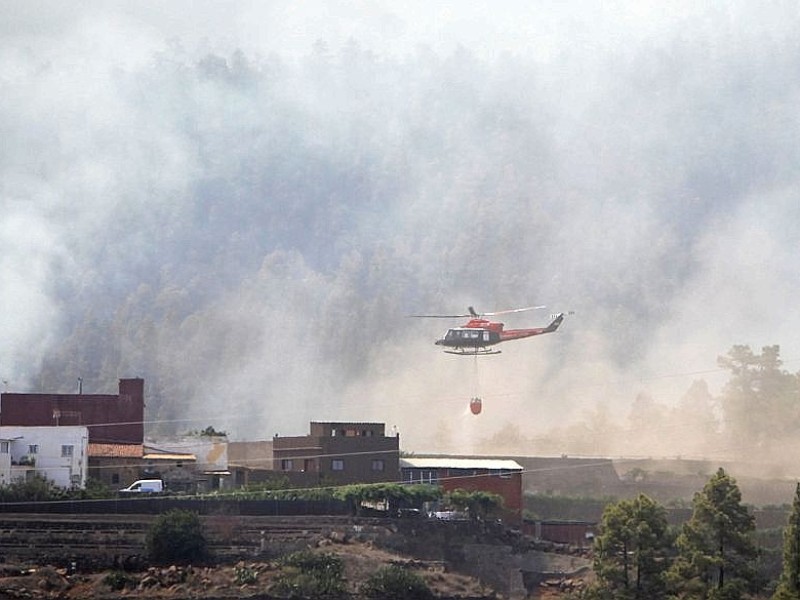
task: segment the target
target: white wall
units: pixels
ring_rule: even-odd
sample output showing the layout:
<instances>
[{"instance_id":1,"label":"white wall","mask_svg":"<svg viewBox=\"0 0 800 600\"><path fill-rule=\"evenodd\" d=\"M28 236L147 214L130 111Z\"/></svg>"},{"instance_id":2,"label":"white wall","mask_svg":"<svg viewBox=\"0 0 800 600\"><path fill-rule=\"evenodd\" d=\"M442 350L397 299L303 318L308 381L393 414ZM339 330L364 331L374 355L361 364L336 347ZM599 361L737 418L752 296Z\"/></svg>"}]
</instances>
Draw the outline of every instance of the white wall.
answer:
<instances>
[{"instance_id":1,"label":"white wall","mask_svg":"<svg viewBox=\"0 0 800 600\"><path fill-rule=\"evenodd\" d=\"M88 470L88 428L83 426L30 426L1 426L0 431L0 451L3 450L2 441L9 441L9 454L0 452L0 483L10 483L12 480L27 477L30 471L51 480L59 487L85 487ZM36 452L31 452L31 446L35 446ZM28 459L33 458L33 463Z\"/></svg>"},{"instance_id":2,"label":"white wall","mask_svg":"<svg viewBox=\"0 0 800 600\"><path fill-rule=\"evenodd\" d=\"M0 441L0 485L5 485L11 482L11 455L10 450L11 440L3 438ZM3 429L1 426L0 430Z\"/></svg>"},{"instance_id":3,"label":"white wall","mask_svg":"<svg viewBox=\"0 0 800 600\"><path fill-rule=\"evenodd\" d=\"M197 436L178 436L167 438L153 438L145 440L145 446L155 451L175 452L179 453L194 454L196 458L196 467L199 472L214 471L228 471L228 440L226 436Z\"/></svg>"}]
</instances>

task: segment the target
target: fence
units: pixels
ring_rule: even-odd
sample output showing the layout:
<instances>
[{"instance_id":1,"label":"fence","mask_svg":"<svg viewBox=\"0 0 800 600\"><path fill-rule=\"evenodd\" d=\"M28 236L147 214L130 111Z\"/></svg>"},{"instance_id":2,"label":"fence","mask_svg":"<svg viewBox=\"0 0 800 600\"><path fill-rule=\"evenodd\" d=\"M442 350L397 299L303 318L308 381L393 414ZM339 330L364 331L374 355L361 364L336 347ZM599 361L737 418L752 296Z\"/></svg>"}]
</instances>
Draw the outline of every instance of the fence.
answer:
<instances>
[{"instance_id":1,"label":"fence","mask_svg":"<svg viewBox=\"0 0 800 600\"><path fill-rule=\"evenodd\" d=\"M345 502L336 500L246 500L183 498L167 496L153 496L151 497L106 499L102 500L74 500L31 502L10 502L0 503L0 513L90 514L158 514L174 509L188 510L203 515L277 516L324 515L346 515L350 513L350 505Z\"/></svg>"}]
</instances>

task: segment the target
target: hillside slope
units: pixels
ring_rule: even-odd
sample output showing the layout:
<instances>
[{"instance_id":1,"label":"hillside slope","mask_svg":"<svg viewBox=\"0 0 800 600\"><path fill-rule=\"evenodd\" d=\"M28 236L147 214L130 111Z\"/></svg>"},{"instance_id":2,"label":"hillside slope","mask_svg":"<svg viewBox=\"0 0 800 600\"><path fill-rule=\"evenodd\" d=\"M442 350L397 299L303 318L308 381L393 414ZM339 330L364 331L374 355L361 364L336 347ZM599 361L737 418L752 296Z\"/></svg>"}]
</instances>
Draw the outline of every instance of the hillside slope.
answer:
<instances>
[{"instance_id":1,"label":"hillside slope","mask_svg":"<svg viewBox=\"0 0 800 600\"><path fill-rule=\"evenodd\" d=\"M534 592L537 597L554 597L581 584L592 575L588 558L567 553L565 548L541 547L528 539L501 528L472 523L444 523L426 520L350 519L311 520L307 518L280 519L272 533L283 531L282 535L271 535L269 529L262 530L261 543L254 547L243 533L247 517L212 517L205 522L215 559L212 565L148 567L142 557L143 548L133 536L115 548L107 523L88 523L85 517L69 519L36 515L51 527L38 535L25 535L29 542L26 549L12 552L10 547L3 548L6 563L0 573L0 597L70 598L206 598L270 598L270 588L287 572L279 559L292 551L309 549L317 553L331 553L342 559L347 590L355 597L362 583L382 566L399 565L421 576L438 598L523 598ZM26 530L21 516L16 530L2 524L9 534ZM117 522L117 540L125 538L125 523ZM262 518L250 525L269 527L269 521ZM295 522L292 535L287 534L289 521ZM47 550L55 544L61 548L60 553Z\"/></svg>"}]
</instances>

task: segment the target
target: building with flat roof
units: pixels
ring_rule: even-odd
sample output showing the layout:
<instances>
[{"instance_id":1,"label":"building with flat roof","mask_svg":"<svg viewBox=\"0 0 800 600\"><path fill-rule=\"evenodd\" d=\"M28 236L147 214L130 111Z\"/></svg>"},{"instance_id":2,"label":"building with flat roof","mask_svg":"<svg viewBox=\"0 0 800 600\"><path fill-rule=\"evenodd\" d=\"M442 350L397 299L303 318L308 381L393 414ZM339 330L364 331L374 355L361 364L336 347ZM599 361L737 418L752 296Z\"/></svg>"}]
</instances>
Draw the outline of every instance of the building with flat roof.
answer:
<instances>
[{"instance_id":1,"label":"building with flat roof","mask_svg":"<svg viewBox=\"0 0 800 600\"><path fill-rule=\"evenodd\" d=\"M275 479L275 475L273 459L273 440L259 440L257 441L239 441L229 442L228 449L229 470L231 471L232 483L234 487L242 487Z\"/></svg>"},{"instance_id":2,"label":"building with flat roof","mask_svg":"<svg viewBox=\"0 0 800 600\"><path fill-rule=\"evenodd\" d=\"M310 434L304 436L274 437L272 441L273 462L276 471L286 474L290 479L300 473L307 483L330 484L370 483L398 481L399 472L399 434L385 436L385 423L344 422L310 422Z\"/></svg>"},{"instance_id":3,"label":"building with flat roof","mask_svg":"<svg viewBox=\"0 0 800 600\"><path fill-rule=\"evenodd\" d=\"M14 481L29 480L37 476L50 480L57 486L65 488L85 488L88 472L88 431L86 427L78 426L53 427L49 426L0 426L0 484L8 484Z\"/></svg>"},{"instance_id":4,"label":"building with flat roof","mask_svg":"<svg viewBox=\"0 0 800 600\"><path fill-rule=\"evenodd\" d=\"M119 394L69 394L15 393L3 392L0 396L0 426L84 426L88 428L90 442L113 444L142 444L144 433L144 380L140 378L119 379Z\"/></svg>"},{"instance_id":5,"label":"building with flat roof","mask_svg":"<svg viewBox=\"0 0 800 600\"><path fill-rule=\"evenodd\" d=\"M429 457L405 457L398 460L403 483L422 483L440 486L445 493L460 489L467 491L483 491L497 494L503 498L503 511L505 519L517 523L521 522L523 502L522 489L522 479L523 467L514 460L490 458L464 458L437 456Z\"/></svg>"},{"instance_id":6,"label":"building with flat roof","mask_svg":"<svg viewBox=\"0 0 800 600\"><path fill-rule=\"evenodd\" d=\"M211 435L195 434L154 438L148 438L146 443L145 466L145 475L149 478L151 474L160 473L170 461L177 467L185 469L190 466L194 474L196 490L202 492L225 489L231 486L228 459L228 436L220 432Z\"/></svg>"}]
</instances>

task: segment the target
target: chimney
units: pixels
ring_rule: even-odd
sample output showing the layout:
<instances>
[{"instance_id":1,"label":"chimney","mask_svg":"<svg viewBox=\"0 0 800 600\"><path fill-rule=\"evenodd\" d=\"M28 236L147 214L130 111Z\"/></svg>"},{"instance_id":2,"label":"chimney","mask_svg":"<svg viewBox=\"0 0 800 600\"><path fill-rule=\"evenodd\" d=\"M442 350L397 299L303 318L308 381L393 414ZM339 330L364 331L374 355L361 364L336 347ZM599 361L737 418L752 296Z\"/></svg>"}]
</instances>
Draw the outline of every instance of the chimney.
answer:
<instances>
[{"instance_id":1,"label":"chimney","mask_svg":"<svg viewBox=\"0 0 800 600\"><path fill-rule=\"evenodd\" d=\"M127 397L132 400L137 400L143 404L144 388L144 380L141 378L132 378L128 379L119 379L119 393L120 399Z\"/></svg>"}]
</instances>

